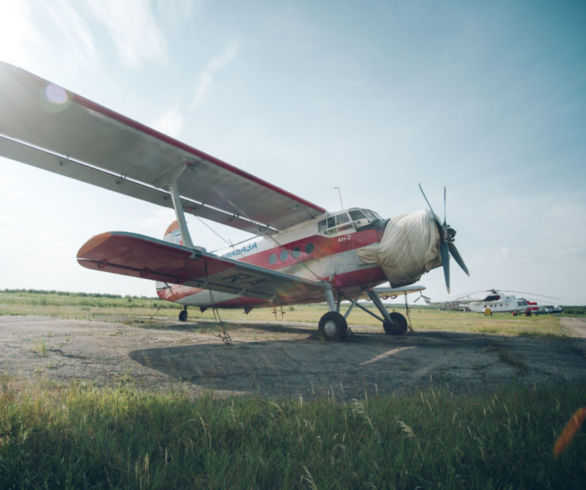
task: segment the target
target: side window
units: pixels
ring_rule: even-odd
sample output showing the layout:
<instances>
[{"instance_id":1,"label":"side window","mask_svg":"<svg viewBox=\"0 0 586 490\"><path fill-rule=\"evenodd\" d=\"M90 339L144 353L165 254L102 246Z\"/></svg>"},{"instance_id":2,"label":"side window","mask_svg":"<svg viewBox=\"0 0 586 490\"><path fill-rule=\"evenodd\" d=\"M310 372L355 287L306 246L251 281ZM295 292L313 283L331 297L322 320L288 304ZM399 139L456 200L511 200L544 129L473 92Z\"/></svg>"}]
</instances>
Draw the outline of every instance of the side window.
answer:
<instances>
[{"instance_id":1,"label":"side window","mask_svg":"<svg viewBox=\"0 0 586 490\"><path fill-rule=\"evenodd\" d=\"M337 216L337 223L338 225L349 222L351 220L347 217L349 216L345 213Z\"/></svg>"},{"instance_id":2,"label":"side window","mask_svg":"<svg viewBox=\"0 0 586 490\"><path fill-rule=\"evenodd\" d=\"M326 219L322 220L318 223L318 232L323 232L326 228Z\"/></svg>"},{"instance_id":3,"label":"side window","mask_svg":"<svg viewBox=\"0 0 586 490\"><path fill-rule=\"evenodd\" d=\"M363 211L355 210L351 210L350 213L352 220L357 220L364 219L365 217L365 215L361 212Z\"/></svg>"}]
</instances>

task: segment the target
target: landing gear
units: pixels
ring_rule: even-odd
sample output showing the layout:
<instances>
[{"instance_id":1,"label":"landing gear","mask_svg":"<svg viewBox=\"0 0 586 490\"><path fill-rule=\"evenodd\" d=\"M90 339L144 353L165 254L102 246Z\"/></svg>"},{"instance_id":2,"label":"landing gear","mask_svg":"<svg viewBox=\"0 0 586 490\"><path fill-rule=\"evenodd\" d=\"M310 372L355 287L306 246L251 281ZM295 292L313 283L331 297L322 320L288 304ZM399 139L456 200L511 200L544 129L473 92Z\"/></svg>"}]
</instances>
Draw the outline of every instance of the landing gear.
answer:
<instances>
[{"instance_id":1,"label":"landing gear","mask_svg":"<svg viewBox=\"0 0 586 490\"><path fill-rule=\"evenodd\" d=\"M358 300L363 291L359 292L354 299L347 298L338 292L337 302L335 302L331 291L326 290L326 298L330 311L322 316L319 322L319 331L322 337L327 341L340 341L345 339L348 334L348 329L346 318L355 305L370 315L382 322L385 333L389 335L405 335L410 328L407 318L400 313L396 312L389 313L374 289L369 289L365 291L379 311L382 316L382 318L374 313L369 309L360 304ZM339 313L340 305L342 298L347 299L351 304L345 316ZM408 315L408 306L406 301L405 307Z\"/></svg>"},{"instance_id":2,"label":"landing gear","mask_svg":"<svg viewBox=\"0 0 586 490\"><path fill-rule=\"evenodd\" d=\"M389 335L405 335L408 329L408 323L406 318L401 314L397 312L393 312L389 313L375 291L371 289L366 291L368 295L383 317L379 318L382 322L385 333ZM407 301L405 304L407 309Z\"/></svg>"},{"instance_id":3,"label":"landing gear","mask_svg":"<svg viewBox=\"0 0 586 490\"><path fill-rule=\"evenodd\" d=\"M188 315L187 307L185 306L184 305L184 309L180 312L178 317L179 321L183 322L187 321Z\"/></svg>"},{"instance_id":4,"label":"landing gear","mask_svg":"<svg viewBox=\"0 0 586 490\"><path fill-rule=\"evenodd\" d=\"M340 341L346 339L348 332L348 328L346 320L343 315L335 311L330 311L322 316L319 322L319 332L326 341Z\"/></svg>"},{"instance_id":5,"label":"landing gear","mask_svg":"<svg viewBox=\"0 0 586 490\"><path fill-rule=\"evenodd\" d=\"M383 323L383 327L386 334L391 335L403 335L407 332L408 326L407 320L401 313L395 312L390 312L389 315L391 322L385 319Z\"/></svg>"}]
</instances>

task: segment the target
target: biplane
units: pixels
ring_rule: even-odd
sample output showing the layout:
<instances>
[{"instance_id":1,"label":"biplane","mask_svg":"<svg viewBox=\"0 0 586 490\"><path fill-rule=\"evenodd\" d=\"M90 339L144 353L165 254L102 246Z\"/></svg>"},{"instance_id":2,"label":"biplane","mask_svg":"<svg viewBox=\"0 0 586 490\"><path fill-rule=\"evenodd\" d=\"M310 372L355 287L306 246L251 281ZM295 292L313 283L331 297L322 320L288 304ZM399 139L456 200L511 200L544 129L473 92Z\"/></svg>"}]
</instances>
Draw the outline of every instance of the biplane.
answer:
<instances>
[{"instance_id":1,"label":"biplane","mask_svg":"<svg viewBox=\"0 0 586 490\"><path fill-rule=\"evenodd\" d=\"M468 270L454 244L455 230L446 223L444 190L444 218L442 223L419 186L429 208L386 219L370 209L352 208L332 212L214 157L15 66L0 62L0 155L18 161L162 206L173 208L177 219L166 231L162 240L133 233L113 231L93 236L81 247L77 255L78 262L86 268L156 281L157 294L161 298L184 305L178 319L187 321L188 307L211 308L240 308L247 312L256 307L325 302L328 310L319 320L319 331L326 340L344 340L348 331L347 317L354 306L362 307L358 299L368 297L376 304L385 333L402 335L407 329L407 320L399 313L388 313L375 287L388 281L392 287L382 291L392 296L420 290L422 286L410 286L431 269L443 266L447 289L450 283L449 264L450 254L468 275ZM251 233L252 238L214 254L194 243L187 227L186 213ZM345 314L340 313L343 300L349 306Z\"/></svg>"}]
</instances>

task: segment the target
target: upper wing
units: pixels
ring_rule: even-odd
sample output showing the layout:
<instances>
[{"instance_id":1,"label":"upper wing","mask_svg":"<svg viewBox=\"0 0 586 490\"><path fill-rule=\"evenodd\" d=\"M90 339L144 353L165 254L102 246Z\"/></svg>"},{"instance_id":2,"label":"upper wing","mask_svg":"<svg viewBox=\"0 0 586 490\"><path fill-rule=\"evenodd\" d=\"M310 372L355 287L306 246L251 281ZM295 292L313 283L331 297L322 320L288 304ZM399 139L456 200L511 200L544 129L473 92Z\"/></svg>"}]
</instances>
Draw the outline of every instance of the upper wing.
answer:
<instances>
[{"instance_id":1,"label":"upper wing","mask_svg":"<svg viewBox=\"0 0 586 490\"><path fill-rule=\"evenodd\" d=\"M324 298L322 283L266 269L249 264L219 257L215 255L137 234L122 232L108 232L93 237L81 247L77 256L78 262L85 267L119 274L196 287L246 296L274 300Z\"/></svg>"},{"instance_id":2,"label":"upper wing","mask_svg":"<svg viewBox=\"0 0 586 490\"><path fill-rule=\"evenodd\" d=\"M26 71L5 63L0 63L0 155L164 206L173 207L168 189L175 175L185 168L177 182L185 211L199 216L254 233L261 231L282 229L312 218L326 211L322 208L192 147L53 84Z\"/></svg>"}]
</instances>

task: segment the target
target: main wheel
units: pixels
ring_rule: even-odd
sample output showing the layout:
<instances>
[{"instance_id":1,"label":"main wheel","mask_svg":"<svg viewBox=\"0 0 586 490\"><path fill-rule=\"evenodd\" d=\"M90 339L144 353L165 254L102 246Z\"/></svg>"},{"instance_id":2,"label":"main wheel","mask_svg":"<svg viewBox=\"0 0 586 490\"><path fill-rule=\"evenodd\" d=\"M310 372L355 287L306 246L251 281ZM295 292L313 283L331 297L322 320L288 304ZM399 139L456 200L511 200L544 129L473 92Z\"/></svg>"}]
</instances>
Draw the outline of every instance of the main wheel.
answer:
<instances>
[{"instance_id":1,"label":"main wheel","mask_svg":"<svg viewBox=\"0 0 586 490\"><path fill-rule=\"evenodd\" d=\"M188 312L186 308L179 313L179 318L178 316L179 321L183 322L187 321L188 316Z\"/></svg>"},{"instance_id":2,"label":"main wheel","mask_svg":"<svg viewBox=\"0 0 586 490\"><path fill-rule=\"evenodd\" d=\"M397 312L393 312L389 314L389 315L393 323L389 323L386 319L383 323L383 327L386 334L391 335L403 335L407 332L408 324L406 318L401 314Z\"/></svg>"},{"instance_id":3,"label":"main wheel","mask_svg":"<svg viewBox=\"0 0 586 490\"><path fill-rule=\"evenodd\" d=\"M347 336L348 330L346 319L339 312L331 311L322 316L319 322L319 332L326 341L338 341L342 340Z\"/></svg>"}]
</instances>

